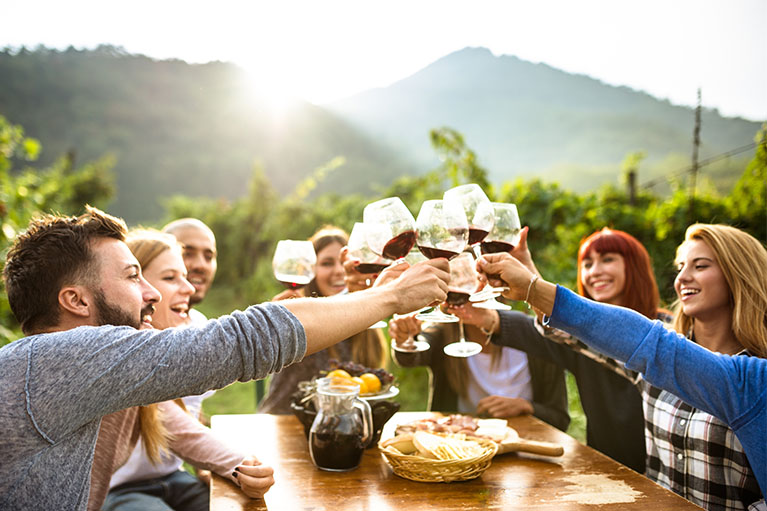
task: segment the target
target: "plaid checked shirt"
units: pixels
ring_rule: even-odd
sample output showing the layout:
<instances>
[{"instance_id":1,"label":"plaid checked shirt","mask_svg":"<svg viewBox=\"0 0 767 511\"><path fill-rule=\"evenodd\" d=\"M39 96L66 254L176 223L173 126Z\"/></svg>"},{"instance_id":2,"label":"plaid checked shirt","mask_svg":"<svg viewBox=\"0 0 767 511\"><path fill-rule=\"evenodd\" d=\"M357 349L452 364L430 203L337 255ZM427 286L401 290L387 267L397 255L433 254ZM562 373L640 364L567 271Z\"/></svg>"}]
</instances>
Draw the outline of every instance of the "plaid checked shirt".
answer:
<instances>
[{"instance_id":1,"label":"plaid checked shirt","mask_svg":"<svg viewBox=\"0 0 767 511\"><path fill-rule=\"evenodd\" d=\"M622 362L607 357L593 350L579 340L562 331L542 326L536 319L536 325L541 333L550 340L563 344L613 370L636 384L643 397L647 459L646 476L654 481L707 510L745 510L762 498L758 484L740 443L731 429L724 423L710 414L692 407L671 393L653 386L642 379L641 375L625 368ZM750 509L764 509L764 500L761 505ZM745 349L740 355L748 355Z\"/></svg>"}]
</instances>

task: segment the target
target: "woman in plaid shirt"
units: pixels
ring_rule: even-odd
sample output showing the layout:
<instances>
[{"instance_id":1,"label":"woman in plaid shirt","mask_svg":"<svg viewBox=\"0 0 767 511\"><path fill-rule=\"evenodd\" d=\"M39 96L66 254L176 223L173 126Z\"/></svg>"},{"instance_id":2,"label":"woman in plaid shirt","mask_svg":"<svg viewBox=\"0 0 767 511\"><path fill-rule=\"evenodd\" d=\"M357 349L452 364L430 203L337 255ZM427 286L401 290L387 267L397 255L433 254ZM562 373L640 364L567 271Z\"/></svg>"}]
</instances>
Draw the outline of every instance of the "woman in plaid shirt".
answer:
<instances>
[{"instance_id":1,"label":"woman in plaid shirt","mask_svg":"<svg viewBox=\"0 0 767 511\"><path fill-rule=\"evenodd\" d=\"M706 509L746 509L763 497L765 481L760 492L757 474L765 476L767 460L757 457L762 466L756 467L752 455L745 454L741 439L731 428L734 417L698 399L687 399L692 393L649 379L646 375L637 381L644 399L648 477ZM767 307L767 279L764 274L767 263L767 250L755 239L742 231L728 226L696 224L687 229L685 242L678 248L677 261L680 270L674 283L679 300L675 315L674 328L707 350L729 355L767 357L767 325L764 320ZM616 331L622 324L608 324L589 315L584 322L590 325L589 336L597 329L602 338L609 332L612 344L630 341L622 336L630 329L622 328L618 336ZM573 339L563 339L561 333L551 331L546 336L565 343L580 352L590 353L588 348ZM711 379L702 372L686 383L724 386L726 382ZM595 357L632 379L635 375L611 359L591 353ZM515 253L533 269L525 246ZM538 286L529 277L524 289L534 296ZM632 352L627 355L618 358L626 361ZM707 411L715 411L718 419ZM575 318L568 316L564 323ZM763 435L760 443L767 443ZM591 337L580 337L590 342Z\"/></svg>"}]
</instances>

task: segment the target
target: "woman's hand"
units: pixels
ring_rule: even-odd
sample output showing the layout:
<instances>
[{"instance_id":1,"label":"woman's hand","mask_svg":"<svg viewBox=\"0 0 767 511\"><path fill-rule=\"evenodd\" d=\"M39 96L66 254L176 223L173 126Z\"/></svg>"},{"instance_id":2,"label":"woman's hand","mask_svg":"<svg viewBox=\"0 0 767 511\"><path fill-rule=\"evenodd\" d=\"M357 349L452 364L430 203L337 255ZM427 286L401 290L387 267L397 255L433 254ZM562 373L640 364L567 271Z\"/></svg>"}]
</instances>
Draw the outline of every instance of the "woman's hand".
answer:
<instances>
[{"instance_id":1,"label":"woman's hand","mask_svg":"<svg viewBox=\"0 0 767 511\"><path fill-rule=\"evenodd\" d=\"M235 470L235 477L239 484L241 491L250 498L261 498L271 487L274 483L273 475L274 471L272 467L262 464L256 457L251 457L245 459Z\"/></svg>"},{"instance_id":2,"label":"woman's hand","mask_svg":"<svg viewBox=\"0 0 767 511\"><path fill-rule=\"evenodd\" d=\"M483 255L477 262L477 268L480 275L480 280L487 281L494 286L507 286L511 289L503 293L504 297L515 300L525 300L526 294L533 272L522 264L521 262L507 253L493 253ZM494 277L501 277L499 280Z\"/></svg>"},{"instance_id":3,"label":"woman's hand","mask_svg":"<svg viewBox=\"0 0 767 511\"><path fill-rule=\"evenodd\" d=\"M394 339L397 346L401 348L406 341L421 332L421 321L416 318L414 313L413 315L401 316L396 316L391 320L389 322L389 334L392 339Z\"/></svg>"},{"instance_id":4,"label":"woman's hand","mask_svg":"<svg viewBox=\"0 0 767 511\"><path fill-rule=\"evenodd\" d=\"M494 310L475 307L468 303L458 306L446 305L446 311L456 316L466 325L471 325L488 330L498 323L498 312Z\"/></svg>"},{"instance_id":5,"label":"woman's hand","mask_svg":"<svg viewBox=\"0 0 767 511\"><path fill-rule=\"evenodd\" d=\"M527 240L529 229L526 225L520 232L520 238L518 243L511 252L511 255L518 260L533 273L540 275L534 263L528 247Z\"/></svg>"},{"instance_id":6,"label":"woman's hand","mask_svg":"<svg viewBox=\"0 0 767 511\"><path fill-rule=\"evenodd\" d=\"M300 289L286 289L278 294L272 298L272 301L277 301L289 299L293 298L297 298L304 297Z\"/></svg>"},{"instance_id":7,"label":"woman's hand","mask_svg":"<svg viewBox=\"0 0 767 511\"><path fill-rule=\"evenodd\" d=\"M348 247L342 247L339 257L344 269L346 286L349 292L353 292L363 290L371 287L378 274L373 275L360 273L356 268L361 262L359 258L350 257Z\"/></svg>"},{"instance_id":8,"label":"woman's hand","mask_svg":"<svg viewBox=\"0 0 767 511\"><path fill-rule=\"evenodd\" d=\"M525 414L533 414L534 410L532 403L525 399L521 398L511 398L495 395L491 395L480 400L477 407L476 415L488 415L492 417L499 418L513 417Z\"/></svg>"}]
</instances>

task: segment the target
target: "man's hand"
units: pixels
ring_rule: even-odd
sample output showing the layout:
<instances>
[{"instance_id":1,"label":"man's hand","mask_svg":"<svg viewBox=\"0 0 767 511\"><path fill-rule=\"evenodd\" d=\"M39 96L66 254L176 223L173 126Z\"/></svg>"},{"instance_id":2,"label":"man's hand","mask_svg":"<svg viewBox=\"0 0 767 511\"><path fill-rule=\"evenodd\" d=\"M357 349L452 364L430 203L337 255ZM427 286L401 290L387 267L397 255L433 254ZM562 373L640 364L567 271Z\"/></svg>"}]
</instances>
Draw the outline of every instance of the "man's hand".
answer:
<instances>
[{"instance_id":1,"label":"man's hand","mask_svg":"<svg viewBox=\"0 0 767 511\"><path fill-rule=\"evenodd\" d=\"M272 301L279 301L294 298L299 298L304 297L300 289L286 289L278 294L272 298Z\"/></svg>"},{"instance_id":2,"label":"man's hand","mask_svg":"<svg viewBox=\"0 0 767 511\"><path fill-rule=\"evenodd\" d=\"M480 400L477 407L477 415L487 415L498 418L514 417L519 415L528 414L533 414L534 410L532 403L522 398L511 398L495 395L491 395Z\"/></svg>"},{"instance_id":3,"label":"man's hand","mask_svg":"<svg viewBox=\"0 0 767 511\"><path fill-rule=\"evenodd\" d=\"M236 478L243 493L249 497L254 498L261 498L271 487L274 483L273 472L273 468L262 464L256 457L251 457L245 459L235 470Z\"/></svg>"},{"instance_id":4,"label":"man's hand","mask_svg":"<svg viewBox=\"0 0 767 511\"><path fill-rule=\"evenodd\" d=\"M394 292L396 302L395 313L406 314L428 305L440 303L446 300L450 275L448 260L440 258L417 263L406 270L397 278L388 284Z\"/></svg>"}]
</instances>

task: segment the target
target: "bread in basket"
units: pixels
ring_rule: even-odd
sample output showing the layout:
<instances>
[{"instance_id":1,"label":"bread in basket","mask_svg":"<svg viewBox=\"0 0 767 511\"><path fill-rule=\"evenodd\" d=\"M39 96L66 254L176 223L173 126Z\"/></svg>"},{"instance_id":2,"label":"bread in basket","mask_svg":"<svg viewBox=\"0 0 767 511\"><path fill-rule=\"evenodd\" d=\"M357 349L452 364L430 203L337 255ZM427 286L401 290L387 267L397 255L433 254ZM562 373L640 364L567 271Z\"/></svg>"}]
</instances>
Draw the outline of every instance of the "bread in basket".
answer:
<instances>
[{"instance_id":1,"label":"bread in basket","mask_svg":"<svg viewBox=\"0 0 767 511\"><path fill-rule=\"evenodd\" d=\"M479 477L490 465L498 449L498 443L482 438L467 438L463 435L440 434L420 432L409 434L399 435L387 440L379 442L379 448L395 474L401 477L420 482L446 482L470 480Z\"/></svg>"}]
</instances>

